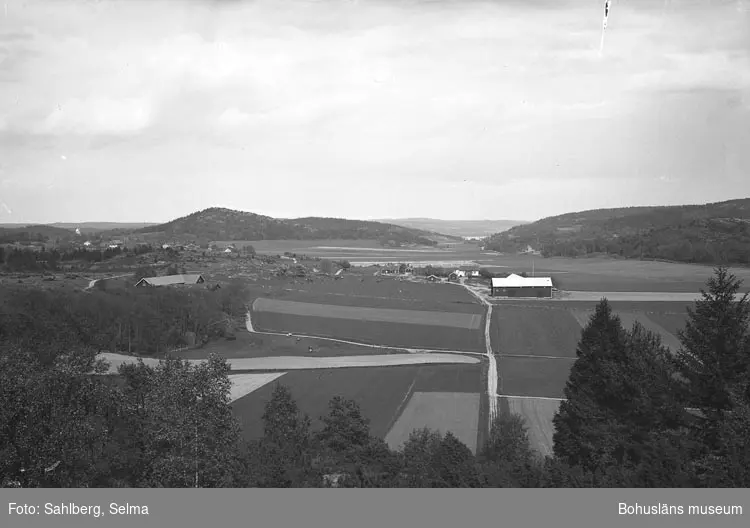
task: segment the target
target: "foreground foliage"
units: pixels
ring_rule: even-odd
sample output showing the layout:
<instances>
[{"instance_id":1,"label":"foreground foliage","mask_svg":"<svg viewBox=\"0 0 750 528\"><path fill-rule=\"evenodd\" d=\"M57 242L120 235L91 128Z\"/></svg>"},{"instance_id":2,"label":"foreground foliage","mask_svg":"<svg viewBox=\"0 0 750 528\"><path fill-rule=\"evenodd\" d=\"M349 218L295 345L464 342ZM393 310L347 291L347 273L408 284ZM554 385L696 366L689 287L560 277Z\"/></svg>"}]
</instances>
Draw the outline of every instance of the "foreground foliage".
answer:
<instances>
[{"instance_id":1,"label":"foreground foliage","mask_svg":"<svg viewBox=\"0 0 750 528\"><path fill-rule=\"evenodd\" d=\"M16 310L0 328L0 481L3 486L112 487L745 487L750 486L750 453L746 447L750 426L748 324L750 317L746 300L732 301L740 283L724 268L719 268L689 316L676 358L654 336L638 324L626 330L603 299L583 331L561 408L555 418L554 456L545 459L532 450L522 418L501 413L493 423L486 442L476 455L453 435L427 430L416 430L397 452L371 433L368 420L353 401L334 396L321 426L313 429L310 417L301 413L290 390L277 383L263 415L264 433L260 439L243 443L229 399L229 366L217 355L197 367L171 358L154 368L140 364L121 367L117 377L98 375L105 367L96 361L96 325L73 324L58 298L31 296L3 304Z\"/></svg>"}]
</instances>

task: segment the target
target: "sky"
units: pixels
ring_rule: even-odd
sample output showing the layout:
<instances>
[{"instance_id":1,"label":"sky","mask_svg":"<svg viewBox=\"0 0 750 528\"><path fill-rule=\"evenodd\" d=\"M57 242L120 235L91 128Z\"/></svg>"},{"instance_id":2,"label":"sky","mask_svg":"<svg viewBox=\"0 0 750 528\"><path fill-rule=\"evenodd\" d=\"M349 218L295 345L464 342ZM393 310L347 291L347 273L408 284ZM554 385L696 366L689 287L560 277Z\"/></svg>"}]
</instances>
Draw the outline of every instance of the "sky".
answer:
<instances>
[{"instance_id":1,"label":"sky","mask_svg":"<svg viewBox=\"0 0 750 528\"><path fill-rule=\"evenodd\" d=\"M641 205L676 205L750 197L750 0L614 0L602 47L603 0L27 0L0 0L0 191L0 222L37 223L99 221L162 222L216 205L278 217L326 216L365 219L411 217L530 220L585 209Z\"/></svg>"}]
</instances>

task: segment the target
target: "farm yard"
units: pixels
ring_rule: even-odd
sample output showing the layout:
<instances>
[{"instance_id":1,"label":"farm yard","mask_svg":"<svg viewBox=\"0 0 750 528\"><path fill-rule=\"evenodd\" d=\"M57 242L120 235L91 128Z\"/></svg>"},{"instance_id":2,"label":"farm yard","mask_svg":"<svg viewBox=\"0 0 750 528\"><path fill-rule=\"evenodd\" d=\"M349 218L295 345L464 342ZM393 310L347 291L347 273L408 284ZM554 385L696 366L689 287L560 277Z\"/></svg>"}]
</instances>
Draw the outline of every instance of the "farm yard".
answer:
<instances>
[{"instance_id":1,"label":"farm yard","mask_svg":"<svg viewBox=\"0 0 750 528\"><path fill-rule=\"evenodd\" d=\"M319 417L327 413L329 400L335 396L339 396L356 401L360 406L364 416L370 419L371 431L377 436L385 439L408 407L414 394L456 394L455 398L443 396L432 400L421 397L420 405L425 411L439 416L441 410L436 407L454 406L457 410L466 407L465 394L474 395L474 400L480 400L478 395L483 390L482 365L477 363L470 365L431 365L388 367L379 367L290 371L275 380L287 386L303 412L309 415L315 428L320 427ZM248 438L257 438L263 434L262 416L265 403L270 397L275 382L266 385L235 401L233 407L243 426L243 434ZM437 418L432 419L443 431L450 430L466 438L473 426L474 440L472 448L476 446L477 426L470 423L486 423L486 404L470 406L473 414L467 418L456 419L453 413L446 414L445 421L438 423ZM483 430L479 427L479 437L483 439ZM398 427L403 428L403 421Z\"/></svg>"}]
</instances>

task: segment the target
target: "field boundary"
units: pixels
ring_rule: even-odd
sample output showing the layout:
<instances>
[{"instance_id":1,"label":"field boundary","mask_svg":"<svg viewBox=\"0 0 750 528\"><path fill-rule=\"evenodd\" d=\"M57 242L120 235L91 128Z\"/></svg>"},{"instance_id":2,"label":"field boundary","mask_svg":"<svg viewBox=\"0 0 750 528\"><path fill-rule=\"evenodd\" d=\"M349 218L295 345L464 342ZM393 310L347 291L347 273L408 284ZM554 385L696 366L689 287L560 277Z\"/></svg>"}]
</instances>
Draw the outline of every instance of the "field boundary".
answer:
<instances>
[{"instance_id":1,"label":"field boundary","mask_svg":"<svg viewBox=\"0 0 750 528\"><path fill-rule=\"evenodd\" d=\"M407 324L425 326L448 327L471 330L479 330L481 323L481 315L456 312L440 311L411 310L388 308L360 307L296 301L281 299L272 299L261 297L253 301L253 310L258 313L262 312L307 317L320 317L332 319L354 320L358 321Z\"/></svg>"},{"instance_id":2,"label":"field boundary","mask_svg":"<svg viewBox=\"0 0 750 528\"><path fill-rule=\"evenodd\" d=\"M524 354L498 354L498 357L503 358L525 358L548 359L556 359L576 361L577 357L553 356L532 355Z\"/></svg>"},{"instance_id":3,"label":"field boundary","mask_svg":"<svg viewBox=\"0 0 750 528\"><path fill-rule=\"evenodd\" d=\"M376 345L368 343L334 338L287 332L276 332L256 330L252 324L251 311L249 308L246 317L246 327L249 333L264 335L269 335L293 337L294 336L309 339L315 339L354 345L386 350L390 350L413 354L440 353L444 353L485 356L485 354L480 352L466 351L443 349L431 349L415 348L399 347L383 345Z\"/></svg>"}]
</instances>

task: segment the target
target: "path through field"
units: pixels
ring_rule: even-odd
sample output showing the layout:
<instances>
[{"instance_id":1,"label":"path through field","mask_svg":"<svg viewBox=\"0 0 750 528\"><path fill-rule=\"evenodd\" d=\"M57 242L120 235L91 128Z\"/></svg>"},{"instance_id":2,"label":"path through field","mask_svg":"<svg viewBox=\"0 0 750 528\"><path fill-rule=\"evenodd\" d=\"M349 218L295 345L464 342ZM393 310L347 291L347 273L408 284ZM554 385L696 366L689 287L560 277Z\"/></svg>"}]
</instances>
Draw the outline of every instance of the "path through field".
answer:
<instances>
[{"instance_id":1,"label":"path through field","mask_svg":"<svg viewBox=\"0 0 750 528\"><path fill-rule=\"evenodd\" d=\"M484 356L485 354L480 352L440 349L428 349L399 347L384 345L377 345L361 342L296 333L273 332L256 330L252 323L251 312L249 309L246 315L246 327L247 331L253 334L297 337L348 344L378 349L389 350L413 354L422 354L426 353L431 354L437 353L442 354L480 355Z\"/></svg>"},{"instance_id":2,"label":"path through field","mask_svg":"<svg viewBox=\"0 0 750 528\"><path fill-rule=\"evenodd\" d=\"M491 431L491 425L497 415L498 373L497 368L497 362L491 345L490 330L493 305L481 295L462 282L461 285L472 295L478 299L487 307L485 322L485 334L486 356L488 360L488 383L487 392L489 403L489 414L488 431Z\"/></svg>"}]
</instances>

